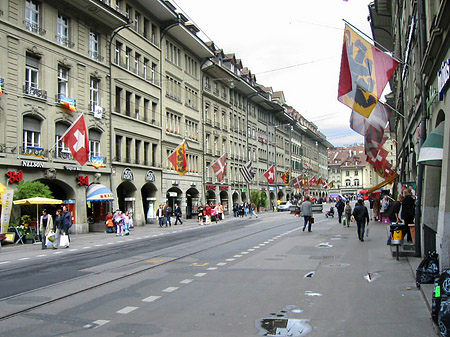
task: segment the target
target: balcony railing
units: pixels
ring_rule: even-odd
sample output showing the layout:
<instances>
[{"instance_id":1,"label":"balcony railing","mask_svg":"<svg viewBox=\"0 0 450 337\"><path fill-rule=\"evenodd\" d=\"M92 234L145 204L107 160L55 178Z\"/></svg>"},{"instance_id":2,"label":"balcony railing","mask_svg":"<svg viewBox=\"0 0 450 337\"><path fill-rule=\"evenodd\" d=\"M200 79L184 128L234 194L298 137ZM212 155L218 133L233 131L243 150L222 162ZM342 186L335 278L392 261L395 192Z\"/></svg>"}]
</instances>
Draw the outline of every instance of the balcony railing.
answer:
<instances>
[{"instance_id":1,"label":"balcony railing","mask_svg":"<svg viewBox=\"0 0 450 337\"><path fill-rule=\"evenodd\" d=\"M72 152L61 151L57 151L59 152L55 152L55 154L54 158L59 159L68 160L72 160L74 159L71 153Z\"/></svg>"},{"instance_id":2,"label":"balcony railing","mask_svg":"<svg viewBox=\"0 0 450 337\"><path fill-rule=\"evenodd\" d=\"M59 35L57 35L56 38L57 43L66 47L72 48L73 46L74 48L75 43L70 41L68 37Z\"/></svg>"},{"instance_id":3,"label":"balcony railing","mask_svg":"<svg viewBox=\"0 0 450 337\"><path fill-rule=\"evenodd\" d=\"M32 32L36 33L40 35L44 35L46 32L46 30L42 29L38 23L33 22L26 20L24 22L26 29Z\"/></svg>"},{"instance_id":4,"label":"balcony railing","mask_svg":"<svg viewBox=\"0 0 450 337\"><path fill-rule=\"evenodd\" d=\"M23 90L24 94L39 98L47 100L47 91L34 87L28 85L24 85L23 88Z\"/></svg>"},{"instance_id":5,"label":"balcony railing","mask_svg":"<svg viewBox=\"0 0 450 337\"><path fill-rule=\"evenodd\" d=\"M97 51L89 51L89 56L93 59L99 61L103 61L104 57L100 55L101 54Z\"/></svg>"},{"instance_id":6,"label":"balcony railing","mask_svg":"<svg viewBox=\"0 0 450 337\"><path fill-rule=\"evenodd\" d=\"M40 158L44 158L48 157L48 150L45 149L41 147L37 147L28 146L24 147L20 147L20 153L21 155L38 157Z\"/></svg>"}]
</instances>

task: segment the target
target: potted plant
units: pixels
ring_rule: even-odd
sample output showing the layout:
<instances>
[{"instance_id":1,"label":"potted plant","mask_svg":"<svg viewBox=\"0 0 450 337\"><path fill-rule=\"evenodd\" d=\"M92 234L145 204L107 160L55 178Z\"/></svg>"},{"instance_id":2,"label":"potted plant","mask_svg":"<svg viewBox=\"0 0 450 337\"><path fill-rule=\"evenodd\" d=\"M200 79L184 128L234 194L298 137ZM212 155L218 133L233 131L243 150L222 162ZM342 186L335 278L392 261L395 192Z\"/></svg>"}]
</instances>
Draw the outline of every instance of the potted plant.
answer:
<instances>
[{"instance_id":1,"label":"potted plant","mask_svg":"<svg viewBox=\"0 0 450 337\"><path fill-rule=\"evenodd\" d=\"M23 215L21 218L21 222L24 227L27 228L28 228L29 224L31 220L31 217L28 215Z\"/></svg>"}]
</instances>

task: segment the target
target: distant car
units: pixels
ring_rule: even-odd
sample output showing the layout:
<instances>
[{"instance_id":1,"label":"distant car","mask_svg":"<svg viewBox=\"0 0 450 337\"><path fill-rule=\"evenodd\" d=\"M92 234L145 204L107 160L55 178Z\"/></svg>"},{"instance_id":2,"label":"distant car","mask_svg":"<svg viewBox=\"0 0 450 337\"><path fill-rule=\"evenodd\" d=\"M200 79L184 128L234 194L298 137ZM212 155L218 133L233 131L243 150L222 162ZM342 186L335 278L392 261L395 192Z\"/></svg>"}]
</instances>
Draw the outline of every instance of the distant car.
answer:
<instances>
[{"instance_id":1,"label":"distant car","mask_svg":"<svg viewBox=\"0 0 450 337\"><path fill-rule=\"evenodd\" d=\"M285 201L281 202L277 207L277 210L278 212L283 211L289 211L291 206L292 206L292 203L289 201Z\"/></svg>"}]
</instances>

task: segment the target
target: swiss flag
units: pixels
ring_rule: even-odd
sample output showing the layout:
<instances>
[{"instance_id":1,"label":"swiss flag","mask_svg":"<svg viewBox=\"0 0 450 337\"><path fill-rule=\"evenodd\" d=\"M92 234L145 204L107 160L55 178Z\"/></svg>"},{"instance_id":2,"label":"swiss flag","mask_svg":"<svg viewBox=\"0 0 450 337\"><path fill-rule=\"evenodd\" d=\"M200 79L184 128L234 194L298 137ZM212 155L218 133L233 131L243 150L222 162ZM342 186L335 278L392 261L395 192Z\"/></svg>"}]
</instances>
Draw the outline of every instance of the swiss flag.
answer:
<instances>
[{"instance_id":1,"label":"swiss flag","mask_svg":"<svg viewBox=\"0 0 450 337\"><path fill-rule=\"evenodd\" d=\"M78 161L82 167L88 160L89 154L89 143L88 134L85 122L84 116L85 115L81 114L60 139L70 150L74 159Z\"/></svg>"},{"instance_id":2,"label":"swiss flag","mask_svg":"<svg viewBox=\"0 0 450 337\"><path fill-rule=\"evenodd\" d=\"M275 181L275 170L273 164L264 174L264 175L267 180L269 184L273 184Z\"/></svg>"}]
</instances>

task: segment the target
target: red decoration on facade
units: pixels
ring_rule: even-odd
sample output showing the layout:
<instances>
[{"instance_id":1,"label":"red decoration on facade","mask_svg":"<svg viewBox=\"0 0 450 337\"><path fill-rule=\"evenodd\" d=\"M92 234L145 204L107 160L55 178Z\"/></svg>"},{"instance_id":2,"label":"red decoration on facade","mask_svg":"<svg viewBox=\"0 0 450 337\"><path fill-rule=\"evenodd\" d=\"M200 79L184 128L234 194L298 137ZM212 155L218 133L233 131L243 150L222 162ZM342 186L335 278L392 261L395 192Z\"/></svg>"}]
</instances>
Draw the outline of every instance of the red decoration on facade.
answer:
<instances>
[{"instance_id":1,"label":"red decoration on facade","mask_svg":"<svg viewBox=\"0 0 450 337\"><path fill-rule=\"evenodd\" d=\"M82 186L84 185L89 186L89 178L88 176L82 177L84 176L79 176L77 177L78 183L81 187Z\"/></svg>"},{"instance_id":2,"label":"red decoration on facade","mask_svg":"<svg viewBox=\"0 0 450 337\"><path fill-rule=\"evenodd\" d=\"M206 189L209 190L214 190L216 187L216 185L206 185Z\"/></svg>"},{"instance_id":3,"label":"red decoration on facade","mask_svg":"<svg viewBox=\"0 0 450 337\"><path fill-rule=\"evenodd\" d=\"M23 177L23 172L21 169L19 172L9 171L6 174L6 175L9 179L9 183L19 182L22 181Z\"/></svg>"}]
</instances>

